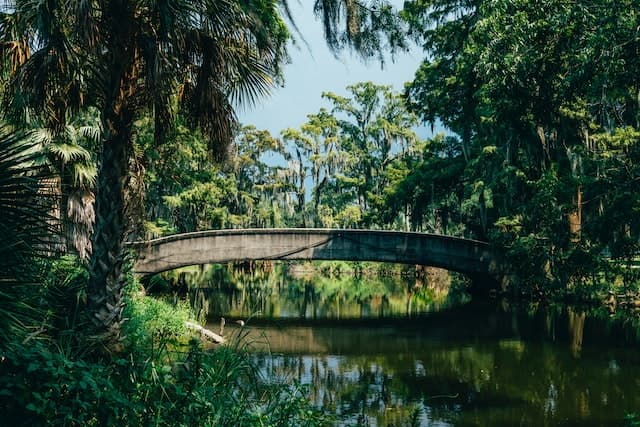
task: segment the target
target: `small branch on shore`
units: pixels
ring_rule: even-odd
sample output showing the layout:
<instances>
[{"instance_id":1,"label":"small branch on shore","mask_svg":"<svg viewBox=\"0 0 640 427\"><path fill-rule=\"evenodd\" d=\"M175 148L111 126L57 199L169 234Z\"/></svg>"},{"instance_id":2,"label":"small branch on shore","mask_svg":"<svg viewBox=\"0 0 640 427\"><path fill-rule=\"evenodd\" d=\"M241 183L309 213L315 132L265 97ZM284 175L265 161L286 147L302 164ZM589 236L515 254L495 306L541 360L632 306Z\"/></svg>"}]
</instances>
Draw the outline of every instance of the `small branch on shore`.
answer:
<instances>
[{"instance_id":1,"label":"small branch on shore","mask_svg":"<svg viewBox=\"0 0 640 427\"><path fill-rule=\"evenodd\" d=\"M200 334L201 338L216 344L223 344L226 340L220 335L216 334L216 333L197 324L190 322L185 322L186 328L197 332Z\"/></svg>"}]
</instances>

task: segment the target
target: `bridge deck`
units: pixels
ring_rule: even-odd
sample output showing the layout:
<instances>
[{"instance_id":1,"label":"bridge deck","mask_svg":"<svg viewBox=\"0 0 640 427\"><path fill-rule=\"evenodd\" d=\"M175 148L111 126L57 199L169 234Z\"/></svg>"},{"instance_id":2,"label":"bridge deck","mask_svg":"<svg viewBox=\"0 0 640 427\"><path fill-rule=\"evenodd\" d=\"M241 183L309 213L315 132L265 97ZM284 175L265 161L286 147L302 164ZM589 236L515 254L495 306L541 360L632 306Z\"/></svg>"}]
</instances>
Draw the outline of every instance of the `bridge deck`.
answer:
<instances>
[{"instance_id":1,"label":"bridge deck","mask_svg":"<svg viewBox=\"0 0 640 427\"><path fill-rule=\"evenodd\" d=\"M135 270L141 274L153 274L183 266L246 260L325 260L372 261L427 265L470 274L488 274L493 267L493 258L486 242L434 234L408 232L373 230L312 229L233 229L206 231L173 235L145 242L137 242L131 245L139 252Z\"/></svg>"}]
</instances>

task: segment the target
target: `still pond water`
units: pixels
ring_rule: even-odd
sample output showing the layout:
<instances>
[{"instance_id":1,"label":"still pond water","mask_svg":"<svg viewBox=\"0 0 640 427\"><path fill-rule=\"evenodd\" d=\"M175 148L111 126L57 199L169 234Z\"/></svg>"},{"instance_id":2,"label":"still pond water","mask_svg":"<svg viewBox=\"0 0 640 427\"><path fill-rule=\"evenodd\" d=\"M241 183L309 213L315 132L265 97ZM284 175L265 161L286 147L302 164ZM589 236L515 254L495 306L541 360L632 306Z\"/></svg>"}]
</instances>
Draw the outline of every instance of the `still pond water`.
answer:
<instances>
[{"instance_id":1,"label":"still pond water","mask_svg":"<svg viewBox=\"0 0 640 427\"><path fill-rule=\"evenodd\" d=\"M336 416L337 425L382 426L418 425L423 426L604 426L625 425L625 414L640 413L640 329L638 320L609 317L605 310L541 306L518 307L499 301L484 303L470 302L429 286L417 288L413 277L378 278L330 277L288 277L281 272L244 275L215 270L189 276L190 287L195 279L202 289L190 292L192 305L206 314L211 330L218 331L221 316L226 318L225 337L241 331L233 320L244 319L256 360L267 378L306 385L314 403Z\"/></svg>"}]
</instances>

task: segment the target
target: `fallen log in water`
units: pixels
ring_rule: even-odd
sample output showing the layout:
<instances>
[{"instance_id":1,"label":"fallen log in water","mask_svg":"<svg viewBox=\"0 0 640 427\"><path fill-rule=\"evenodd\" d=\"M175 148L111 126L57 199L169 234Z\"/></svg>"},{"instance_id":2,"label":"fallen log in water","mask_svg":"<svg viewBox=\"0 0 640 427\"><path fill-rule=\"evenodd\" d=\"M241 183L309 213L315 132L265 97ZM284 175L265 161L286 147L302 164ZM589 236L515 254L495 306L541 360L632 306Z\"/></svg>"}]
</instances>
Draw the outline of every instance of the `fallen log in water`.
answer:
<instances>
[{"instance_id":1,"label":"fallen log in water","mask_svg":"<svg viewBox=\"0 0 640 427\"><path fill-rule=\"evenodd\" d=\"M192 322L185 322L185 326L189 329L193 330L199 333L202 338L206 340L217 344L221 344L225 343L224 337L213 332L212 331Z\"/></svg>"}]
</instances>

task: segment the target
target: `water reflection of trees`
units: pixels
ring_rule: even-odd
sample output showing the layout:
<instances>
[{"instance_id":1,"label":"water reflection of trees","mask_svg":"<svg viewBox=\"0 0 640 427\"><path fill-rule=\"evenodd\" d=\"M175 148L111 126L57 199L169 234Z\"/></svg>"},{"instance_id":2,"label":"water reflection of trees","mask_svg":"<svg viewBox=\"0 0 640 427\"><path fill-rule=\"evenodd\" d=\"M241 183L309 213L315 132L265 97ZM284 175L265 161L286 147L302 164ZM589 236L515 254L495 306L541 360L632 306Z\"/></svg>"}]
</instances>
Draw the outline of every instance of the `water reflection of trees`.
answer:
<instances>
[{"instance_id":1,"label":"water reflection of trees","mask_svg":"<svg viewBox=\"0 0 640 427\"><path fill-rule=\"evenodd\" d=\"M297 381L310 385L311 395L317 405L340 415L345 425L397 425L416 404L423 408L423 425L438 422L460 425L620 425L624 414L640 408L640 396L636 392L640 384L640 355L619 345L623 343L603 331L618 329L576 310L556 310L541 308L530 313L516 312L470 313L456 312L457 322L449 315L423 320L432 326L424 325L423 331L405 331L409 336L403 348L401 337L382 336L390 348L385 350L383 345L363 345L364 341L374 339L375 331L359 330L367 337L359 342L348 328L314 328L314 338L324 341L330 332L337 341L327 341L328 353L316 355L286 355L256 356L267 376L283 376L292 371ZM346 345L352 341L351 351Z\"/></svg>"},{"instance_id":2,"label":"water reflection of trees","mask_svg":"<svg viewBox=\"0 0 640 427\"><path fill-rule=\"evenodd\" d=\"M195 271L210 289L189 292L192 304L212 316L240 316L260 312L264 317L305 319L301 322L282 322L276 327L252 322L251 333L264 335L275 355L256 354L256 361L267 377L307 384L314 404L340 416L344 425L398 426L408 417L414 407L422 408L423 426L435 422L445 425L612 425L621 424L624 414L640 409L640 353L624 347L638 348L639 327L631 322L619 322L604 311L530 306L525 309L512 308L507 303L489 306L471 305L423 316L419 310L426 312L438 306L427 292L424 302L413 300L412 307L418 311L412 319L396 319L396 315L405 314L412 279L357 277L284 278L281 274L216 269ZM356 324L342 321L316 322L312 319L366 319Z\"/></svg>"},{"instance_id":3,"label":"water reflection of trees","mask_svg":"<svg viewBox=\"0 0 640 427\"><path fill-rule=\"evenodd\" d=\"M620 422L624 413L640 406L640 399L636 393L639 377L638 366L622 368L611 364L613 359L592 360L577 364L571 352L561 351L547 344L526 345L516 341L502 341L496 344L441 347L436 345L422 349L421 353L396 357L389 354L382 356L259 356L262 368L269 377L295 372L295 379L310 386L311 396L316 405L339 415L343 422L387 426L406 416L414 404L423 406L425 421L437 421L461 425L550 425L566 423L576 425L614 425Z\"/></svg>"},{"instance_id":4,"label":"water reflection of trees","mask_svg":"<svg viewBox=\"0 0 640 427\"><path fill-rule=\"evenodd\" d=\"M173 285L173 289L188 290L190 299L195 311L205 316L216 316L222 314L245 316L257 313L265 317L282 317L306 319L333 318L379 318L401 315L418 315L442 306L449 296L441 287L431 286L429 280L438 281L422 273L418 275L393 275L383 276L350 274L344 275L302 274L288 275L286 265L267 263L256 267L253 262L238 266L209 266L205 268L187 268L166 276Z\"/></svg>"}]
</instances>

